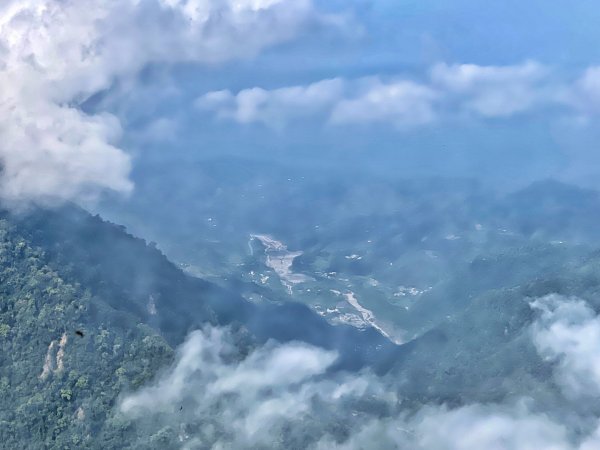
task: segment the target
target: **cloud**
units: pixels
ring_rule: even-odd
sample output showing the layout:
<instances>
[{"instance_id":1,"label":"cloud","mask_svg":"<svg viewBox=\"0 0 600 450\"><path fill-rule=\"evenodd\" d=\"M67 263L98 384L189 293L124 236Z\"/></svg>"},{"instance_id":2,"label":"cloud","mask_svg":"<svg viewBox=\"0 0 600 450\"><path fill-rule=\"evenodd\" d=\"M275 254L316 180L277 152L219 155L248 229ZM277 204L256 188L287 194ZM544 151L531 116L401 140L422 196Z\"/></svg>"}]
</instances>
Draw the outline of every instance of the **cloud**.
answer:
<instances>
[{"instance_id":1,"label":"cloud","mask_svg":"<svg viewBox=\"0 0 600 450\"><path fill-rule=\"evenodd\" d=\"M326 428L334 429L342 419L357 422L367 406L380 409L395 401L395 395L390 395L384 400L381 382L370 383L371 375L328 377L327 372L337 358L336 353L299 343L280 344L271 343L254 351L244 358L238 354L233 343L233 336L225 329L209 328L192 333L178 351L178 359L172 368L152 385L123 398L119 407L121 412L137 420L141 428L149 425L152 434L166 427L178 428L182 421L186 424L180 434L188 449L199 443L212 448L228 448L303 447L318 439ZM356 411L356 419L348 419L348 411ZM302 428L289 429L296 422L304 423ZM365 404L352 404L361 398ZM306 432L314 429L314 434Z\"/></svg>"},{"instance_id":2,"label":"cloud","mask_svg":"<svg viewBox=\"0 0 600 450\"><path fill-rule=\"evenodd\" d=\"M91 196L103 188L126 193L133 188L128 178L131 162L129 157L119 146L121 127L116 118L106 113L86 114L79 108L82 103L96 93L109 88L118 79L131 78L147 65L154 63L169 64L181 62L212 64L235 58L251 58L265 47L291 39L311 23L327 22L328 18L318 14L310 0L117 0L108 2L101 0L6 0L0 7L0 156L2 166L0 184L3 200L14 203L26 200L43 201L73 199Z\"/></svg>"},{"instance_id":3,"label":"cloud","mask_svg":"<svg viewBox=\"0 0 600 450\"><path fill-rule=\"evenodd\" d=\"M567 438L566 429L543 415L533 414L524 407L519 405L509 408L495 406L471 405L459 409L447 411L442 410L424 411L421 419L418 423L416 428L418 448L446 450L473 450L478 449L501 450L531 450L538 449L557 450L570 448Z\"/></svg>"},{"instance_id":4,"label":"cloud","mask_svg":"<svg viewBox=\"0 0 600 450\"><path fill-rule=\"evenodd\" d=\"M485 117L507 117L530 110L538 104L546 100L546 93L543 85L546 81L547 70L539 64L534 62L527 62L521 65L507 66L481 66L473 64L457 64L453 65L441 64L434 66L431 72L431 83L449 96L453 96L459 107L478 115Z\"/></svg>"},{"instance_id":5,"label":"cloud","mask_svg":"<svg viewBox=\"0 0 600 450\"><path fill-rule=\"evenodd\" d=\"M586 69L584 73L578 78L570 89L564 90L562 98L565 103L581 113L584 116L594 116L600 114L600 67L594 66Z\"/></svg>"},{"instance_id":6,"label":"cloud","mask_svg":"<svg viewBox=\"0 0 600 450\"><path fill-rule=\"evenodd\" d=\"M600 100L600 81L596 81L596 71L590 69L578 83L559 82L554 79L550 69L538 63L530 61L521 64L502 66L484 66L472 64L436 64L419 82L397 74L386 79L378 77L366 77L355 79L338 78L271 90L255 87L233 93L227 90L207 93L195 102L201 110L212 112L220 119L227 119L246 124L256 122L279 128L290 122L311 119L329 125L388 124L402 130L433 124L443 120L453 120L457 117L478 120L508 118L541 110L545 107L558 109L570 113L577 109L585 109L576 98L590 98L587 92L593 92Z\"/></svg>"},{"instance_id":7,"label":"cloud","mask_svg":"<svg viewBox=\"0 0 600 450\"><path fill-rule=\"evenodd\" d=\"M390 123L401 128L419 125L433 121L435 117L432 105L437 96L433 89L408 81L386 83L376 78L367 78L349 81L341 78L336 78L316 82L305 86L293 86L270 90L257 87L243 90L235 94L228 91L217 91L208 93L196 100L196 107L206 111L214 111L219 119L230 119L243 124L257 122L272 127L280 128L293 120L319 118L323 121L333 124L362 124L379 122Z\"/></svg>"},{"instance_id":8,"label":"cloud","mask_svg":"<svg viewBox=\"0 0 600 450\"><path fill-rule=\"evenodd\" d=\"M390 123L399 128L403 128L430 123L434 120L436 115L433 106L434 101L438 98L438 94L430 88L410 81L401 81L385 83L375 79L362 94L355 98L343 99L336 105L331 114L331 121L335 124L360 124L381 122Z\"/></svg>"},{"instance_id":9,"label":"cloud","mask_svg":"<svg viewBox=\"0 0 600 450\"><path fill-rule=\"evenodd\" d=\"M590 408L578 397L576 401L560 400L557 408L549 408L537 398L510 399L502 403L481 404L475 403L452 408L443 405L427 404L408 408L403 402L404 394L393 376L380 377L367 370L356 373L343 373L330 371L338 355L333 352L300 343L281 344L272 341L247 353L237 349L235 336L224 328L209 328L193 332L179 349L176 362L151 384L123 397L119 404L119 413L134 421L142 447L159 438L178 443L183 448L292 448L327 449L474 450L486 449L495 450L591 450L600 446L600 419L598 408ZM530 327L532 342L540 353L556 364L554 378L548 380L548 386L556 382L566 395L588 395L593 403L600 381L597 366L600 330L600 319L584 301L553 295L531 302L540 315Z\"/></svg>"},{"instance_id":10,"label":"cloud","mask_svg":"<svg viewBox=\"0 0 600 450\"><path fill-rule=\"evenodd\" d=\"M132 133L136 137L138 141L143 143L164 142L175 142L181 131L181 126L177 118L171 117L159 117L152 120L137 132Z\"/></svg>"},{"instance_id":11,"label":"cloud","mask_svg":"<svg viewBox=\"0 0 600 450\"><path fill-rule=\"evenodd\" d=\"M426 405L413 414L403 411L392 380L376 376L368 371L351 374L328 373L336 358L336 353L299 343L277 344L272 342L244 357L235 350L233 337L226 329L208 328L203 331L193 332L179 350L176 363L153 384L123 398L119 406L120 412L136 421L136 429L144 431L149 442L168 429L172 439L182 441L182 448L245 448L386 449L390 448L434 450L529 450L537 449L576 450L569 442L567 429L546 415L532 412L527 401L506 405L483 405L475 404L453 409L442 406Z\"/></svg>"},{"instance_id":12,"label":"cloud","mask_svg":"<svg viewBox=\"0 0 600 450\"><path fill-rule=\"evenodd\" d=\"M371 448L375 449L428 450L532 450L542 449L553 450L575 450L576 447L570 445L566 428L543 415L531 413L524 405L503 406L469 405L464 407L453 409L429 406L425 407L412 417L396 418L391 420L373 421L366 425L345 442L340 444L328 439L321 440L315 447L320 450L330 449L349 450Z\"/></svg>"},{"instance_id":13,"label":"cloud","mask_svg":"<svg viewBox=\"0 0 600 450\"><path fill-rule=\"evenodd\" d=\"M320 81L307 86L295 86L276 89L269 91L257 87L241 91L235 95L228 90L209 93L196 100L196 106L201 109L208 110L215 110L220 118L232 119L240 123L260 122L269 126L281 127L289 120L313 116L335 105L346 89L346 83L341 79L337 78Z\"/></svg>"},{"instance_id":14,"label":"cloud","mask_svg":"<svg viewBox=\"0 0 600 450\"><path fill-rule=\"evenodd\" d=\"M557 363L557 378L568 394L582 398L600 395L600 318L594 312L583 300L575 299L566 299L559 296L553 295L536 300L531 306L541 311L541 316L533 328L533 341L541 355Z\"/></svg>"}]
</instances>

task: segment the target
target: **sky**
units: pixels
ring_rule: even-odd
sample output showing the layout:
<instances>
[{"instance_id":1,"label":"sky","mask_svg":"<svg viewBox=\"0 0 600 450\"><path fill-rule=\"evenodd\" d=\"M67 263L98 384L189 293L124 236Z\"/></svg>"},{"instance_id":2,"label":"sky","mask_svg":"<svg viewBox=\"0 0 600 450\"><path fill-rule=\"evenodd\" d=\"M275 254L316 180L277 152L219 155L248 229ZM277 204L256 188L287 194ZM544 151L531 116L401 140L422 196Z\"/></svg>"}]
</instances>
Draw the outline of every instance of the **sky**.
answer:
<instances>
[{"instance_id":1,"label":"sky","mask_svg":"<svg viewBox=\"0 0 600 450\"><path fill-rule=\"evenodd\" d=\"M0 5L0 155L3 162L2 197L11 203L76 201L85 202L109 191L127 195L135 191L135 166L141 160L189 160L232 155L310 166L359 167L389 176L444 175L480 178L508 188L542 178L553 177L583 185L597 185L597 122L600 111L600 50L597 45L600 9L594 1L482 1L256 0L126 0L77 2L73 0L7 0Z\"/></svg>"}]
</instances>

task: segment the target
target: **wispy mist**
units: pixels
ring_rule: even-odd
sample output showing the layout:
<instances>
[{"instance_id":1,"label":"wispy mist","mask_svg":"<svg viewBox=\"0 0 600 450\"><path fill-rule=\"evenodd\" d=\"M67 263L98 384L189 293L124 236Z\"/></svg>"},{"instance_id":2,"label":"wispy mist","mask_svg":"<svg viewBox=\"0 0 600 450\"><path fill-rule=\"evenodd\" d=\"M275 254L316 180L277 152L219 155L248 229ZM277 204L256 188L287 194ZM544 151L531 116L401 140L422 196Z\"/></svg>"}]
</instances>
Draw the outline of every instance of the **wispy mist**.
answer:
<instances>
[{"instance_id":1,"label":"wispy mist","mask_svg":"<svg viewBox=\"0 0 600 450\"><path fill-rule=\"evenodd\" d=\"M465 404L456 408L434 403L416 408L403 405L403 391L397 388L393 377L379 377L370 372L330 374L327 370L336 358L334 353L298 343L282 344L270 343L245 355L237 355L228 330L212 328L192 333L178 351L177 362L153 384L125 397L120 404L120 411L134 420L148 434L139 437L143 440L157 439L162 432L180 440L182 448L375 448L476 450L481 448L522 450L543 448L560 450L591 449L600 444L597 430L600 426L597 407L594 411L576 401L568 401L549 410L542 408L535 395L493 404ZM533 342L544 357L549 354L557 362L554 372L556 382L568 399L574 393L596 398L594 388L600 380L595 370L594 353L599 344L600 321L583 301L554 295L534 300L531 307L544 310L530 328Z\"/></svg>"}]
</instances>

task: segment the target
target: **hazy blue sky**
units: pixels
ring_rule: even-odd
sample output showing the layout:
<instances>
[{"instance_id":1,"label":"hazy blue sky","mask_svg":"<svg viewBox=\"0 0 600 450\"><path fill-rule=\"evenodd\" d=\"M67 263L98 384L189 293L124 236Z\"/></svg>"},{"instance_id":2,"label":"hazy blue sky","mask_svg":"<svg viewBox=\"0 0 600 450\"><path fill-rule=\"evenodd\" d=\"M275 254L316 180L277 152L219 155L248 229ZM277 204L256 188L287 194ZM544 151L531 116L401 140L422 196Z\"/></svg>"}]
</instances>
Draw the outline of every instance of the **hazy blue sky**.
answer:
<instances>
[{"instance_id":1,"label":"hazy blue sky","mask_svg":"<svg viewBox=\"0 0 600 450\"><path fill-rule=\"evenodd\" d=\"M218 154L236 154L312 164L353 164L400 174L440 174L480 176L509 186L552 175L585 184L594 182L596 172L591 163L598 162L595 127L596 115L600 110L600 72L593 69L600 61L598 45L600 8L594 1L570 2L517 1L493 2L461 0L457 1L393 1L317 2L315 9L337 15L330 23L310 24L292 39L265 49L256 55L215 65L186 64L166 73L161 67L147 73L148 88L144 100L152 103L157 85L176 85L172 96L157 101L155 107L140 109L137 101L119 95L120 103L133 123L151 127L143 129L162 159L166 151L195 158ZM161 143L154 138L160 133L178 133L178 137Z\"/></svg>"},{"instance_id":2,"label":"hazy blue sky","mask_svg":"<svg viewBox=\"0 0 600 450\"><path fill-rule=\"evenodd\" d=\"M482 177L507 186L550 175L587 185L597 178L597 123L600 107L599 7L595 1L458 1L220 0L123 0L107 3L102 1L10 0L0 5L0 115L5 125L0 130L0 156L4 161L3 196L10 200L49 198L80 199L105 191L130 192L134 186L130 174L139 158L195 159L230 154L311 165L345 165L382 171L395 175L436 174Z\"/></svg>"}]
</instances>

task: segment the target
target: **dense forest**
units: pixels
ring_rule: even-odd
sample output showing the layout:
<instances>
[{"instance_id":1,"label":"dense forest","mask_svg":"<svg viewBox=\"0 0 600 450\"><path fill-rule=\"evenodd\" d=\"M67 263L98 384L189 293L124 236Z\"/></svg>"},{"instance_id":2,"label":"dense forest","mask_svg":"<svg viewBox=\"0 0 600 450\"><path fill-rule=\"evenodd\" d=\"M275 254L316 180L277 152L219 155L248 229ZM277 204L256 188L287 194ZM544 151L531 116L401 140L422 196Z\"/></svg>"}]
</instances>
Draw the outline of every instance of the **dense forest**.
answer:
<instances>
[{"instance_id":1,"label":"dense forest","mask_svg":"<svg viewBox=\"0 0 600 450\"><path fill-rule=\"evenodd\" d=\"M4 212L1 219L0 388L0 436L4 448L18 449L123 448L179 448L182 438L179 428L185 426L185 437L204 426L207 418L180 416L180 424L124 414L117 406L123 397L148 385L177 361L177 349L193 331L226 325L231 342L230 361L244 361L273 339L279 342L300 341L337 352L339 357L327 372L340 374L368 370L378 375L402 401L394 405L373 404L365 398L352 407L359 414L386 416L401 405L402 411L415 411L427 404L458 406L476 402L496 402L524 395L534 396L540 409L564 402L563 394L552 381L553 363L541 357L530 338L531 326L540 314L531 305L532 300L552 294L585 299L594 310L600 310L600 254L584 241L594 241L587 225L580 225L577 241L553 243L553 227L541 228L547 217L536 218L534 206L544 201L534 187L520 196L526 216L518 212L501 216L511 219L513 229L525 229L510 240L482 245L467 244L473 247L434 291L423 295L411 312L421 332L403 346L392 343L373 328L358 328L344 324L332 325L309 306L288 300L287 296L267 286L253 286L269 297L270 301L252 303L240 295L251 283L244 281L215 284L187 274L174 264L153 244L132 236L121 226L112 224L73 205L51 210L39 209L20 214ZM339 417L305 424L315 440L326 430L342 443L353 424ZM588 201L589 192L569 191L567 196L553 196L556 211ZM289 435L281 429L281 448L306 447L311 441L307 436ZM212 437L192 448L209 448ZM173 415L185 406L178 403L172 405ZM538 233L532 236L527 227L534 227ZM536 214L550 213L547 207Z\"/></svg>"},{"instance_id":2,"label":"dense forest","mask_svg":"<svg viewBox=\"0 0 600 450\"><path fill-rule=\"evenodd\" d=\"M359 367L368 362L387 361L386 352L370 351L376 347L396 350L375 332L363 333L351 327L333 328L306 307L294 304L261 308L250 305L234 293L185 274L152 245L127 234L121 226L111 224L76 207L66 207L59 210L42 210L18 217L6 213L2 219L0 333L2 345L0 356L0 385L2 397L0 437L6 448L120 448L130 439L142 448L151 448L154 437L138 442L134 426L115 412L118 395L141 386L172 361L174 347L182 341L189 331L217 323L230 325L241 352L272 337L284 340L301 339L328 347L335 345L344 354L339 367Z\"/></svg>"},{"instance_id":3,"label":"dense forest","mask_svg":"<svg viewBox=\"0 0 600 450\"><path fill-rule=\"evenodd\" d=\"M115 399L121 390L141 385L172 357L172 350L163 337L133 313L128 313L125 304L118 310L107 301L114 292L93 293L92 289L56 272L46 253L23 238L7 220L3 218L1 235L2 299L0 314L2 345L0 360L2 398L0 435L4 448L83 448L102 443L114 447L128 424L110 421Z\"/></svg>"}]
</instances>

